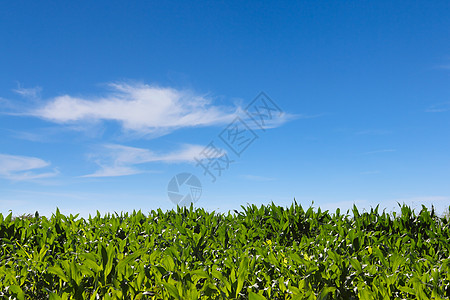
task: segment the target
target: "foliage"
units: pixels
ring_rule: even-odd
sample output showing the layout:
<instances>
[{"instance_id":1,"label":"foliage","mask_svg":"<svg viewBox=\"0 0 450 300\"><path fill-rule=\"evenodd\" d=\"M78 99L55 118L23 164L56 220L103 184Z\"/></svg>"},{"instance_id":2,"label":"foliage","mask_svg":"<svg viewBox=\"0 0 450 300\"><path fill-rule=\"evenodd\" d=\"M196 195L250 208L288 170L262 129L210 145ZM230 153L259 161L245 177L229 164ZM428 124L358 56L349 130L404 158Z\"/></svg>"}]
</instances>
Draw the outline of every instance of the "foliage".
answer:
<instances>
[{"instance_id":1,"label":"foliage","mask_svg":"<svg viewBox=\"0 0 450 300\"><path fill-rule=\"evenodd\" d=\"M254 299L450 299L449 251L450 229L448 219L439 217L425 207L417 214L407 206L401 206L401 213L390 215L375 208L368 212L360 213L355 206L352 213L341 214L339 209L334 213L311 208L305 210L295 202L288 208L271 205L258 207L254 205L245 207L239 212L220 214L190 207L164 212L159 209L146 215L141 212L102 215L98 213L86 219L63 215L58 210L49 218L37 214L33 217L21 218L0 215L0 297L14 299Z\"/></svg>"}]
</instances>

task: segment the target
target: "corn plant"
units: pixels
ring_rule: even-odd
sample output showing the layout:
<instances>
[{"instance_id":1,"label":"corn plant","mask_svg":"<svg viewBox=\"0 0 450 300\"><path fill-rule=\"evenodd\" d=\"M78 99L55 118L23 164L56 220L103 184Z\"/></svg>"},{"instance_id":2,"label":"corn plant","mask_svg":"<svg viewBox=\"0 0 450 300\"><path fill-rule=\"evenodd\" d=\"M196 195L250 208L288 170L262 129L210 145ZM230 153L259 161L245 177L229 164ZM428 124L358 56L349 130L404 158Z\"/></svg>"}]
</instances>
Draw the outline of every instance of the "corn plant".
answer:
<instances>
[{"instance_id":1,"label":"corn plant","mask_svg":"<svg viewBox=\"0 0 450 300\"><path fill-rule=\"evenodd\" d=\"M206 211L200 208L184 207L164 212L159 209L145 214L140 211L102 215L98 213L83 219L76 215L62 215L58 209L50 218L36 214L19 217L0 214L0 298L11 299L287 299L450 299L450 227L448 218L436 216L434 209L423 207L418 213L404 205L400 205L400 213L389 214L376 208L361 213L356 207L342 214L339 209L332 213L311 207L305 209L295 202L289 207L281 207L273 204L259 207L252 205L224 214Z\"/></svg>"}]
</instances>

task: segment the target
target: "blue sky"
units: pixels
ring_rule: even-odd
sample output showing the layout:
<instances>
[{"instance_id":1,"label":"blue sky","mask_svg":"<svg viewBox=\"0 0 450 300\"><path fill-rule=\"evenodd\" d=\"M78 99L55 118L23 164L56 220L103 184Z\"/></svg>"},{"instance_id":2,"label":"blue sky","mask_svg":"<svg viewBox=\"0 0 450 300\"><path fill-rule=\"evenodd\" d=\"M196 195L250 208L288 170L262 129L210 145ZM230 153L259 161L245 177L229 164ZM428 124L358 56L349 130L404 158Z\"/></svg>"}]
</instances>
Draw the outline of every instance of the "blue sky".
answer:
<instances>
[{"instance_id":1,"label":"blue sky","mask_svg":"<svg viewBox=\"0 0 450 300\"><path fill-rule=\"evenodd\" d=\"M0 212L52 214L58 206L64 213L90 213L174 208L166 190L172 177L182 172L193 173L202 183L202 193L195 206L223 212L251 203L289 205L293 201L326 209L347 209L353 205L367 209L378 204L390 212L400 201L416 207L434 205L441 212L450 205L450 17L450 3L446 1L289 1L163 2L81 1L77 2L13 1L1 3L0 15ZM219 137L238 116L256 138L238 157ZM232 163L213 182L196 161L212 141L217 150L209 162L215 162L226 155ZM264 131L244 111L262 90L282 111L266 111Z\"/></svg>"}]
</instances>

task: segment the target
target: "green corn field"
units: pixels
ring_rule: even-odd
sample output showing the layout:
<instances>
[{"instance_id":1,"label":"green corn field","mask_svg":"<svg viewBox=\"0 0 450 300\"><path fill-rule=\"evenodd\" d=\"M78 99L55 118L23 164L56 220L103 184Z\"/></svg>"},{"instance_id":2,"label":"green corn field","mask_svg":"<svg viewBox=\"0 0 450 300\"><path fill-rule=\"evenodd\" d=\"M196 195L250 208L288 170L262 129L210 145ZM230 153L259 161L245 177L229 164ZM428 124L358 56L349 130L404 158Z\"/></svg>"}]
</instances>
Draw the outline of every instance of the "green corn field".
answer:
<instances>
[{"instance_id":1,"label":"green corn field","mask_svg":"<svg viewBox=\"0 0 450 300\"><path fill-rule=\"evenodd\" d=\"M403 204L398 213L380 212L378 207L366 212L359 212L356 207L344 213L339 210L332 212L311 208L305 209L296 202L287 208L273 205L260 206L250 205L239 210L225 214L206 211L200 208L179 208L170 211L154 210L147 214L140 212L102 215L98 213L88 218L80 218L76 215L63 215L58 210L49 218L41 216L16 217L0 214L0 299L250 299L254 300L267 299L450 299L450 227L448 218L437 216L433 209L423 208L418 212Z\"/></svg>"}]
</instances>

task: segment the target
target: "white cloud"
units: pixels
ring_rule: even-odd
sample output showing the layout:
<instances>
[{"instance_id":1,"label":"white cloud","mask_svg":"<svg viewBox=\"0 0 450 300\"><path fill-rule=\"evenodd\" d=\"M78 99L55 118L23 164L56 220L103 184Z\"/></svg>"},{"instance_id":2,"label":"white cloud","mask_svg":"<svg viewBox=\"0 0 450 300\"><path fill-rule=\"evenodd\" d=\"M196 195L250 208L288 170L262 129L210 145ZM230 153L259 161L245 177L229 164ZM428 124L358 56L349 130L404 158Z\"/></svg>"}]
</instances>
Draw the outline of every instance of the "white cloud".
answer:
<instances>
[{"instance_id":1,"label":"white cloud","mask_svg":"<svg viewBox=\"0 0 450 300\"><path fill-rule=\"evenodd\" d=\"M156 153L147 149L126 146L115 144L102 145L102 150L98 153L90 155L90 158L101 168L94 173L82 176L83 177L108 177L132 175L142 173L147 171L138 168L137 165L154 162L174 163L189 162L194 162L195 157L198 157L200 152L204 149L204 146L187 144L183 145L180 150L162 154Z\"/></svg>"},{"instance_id":2,"label":"white cloud","mask_svg":"<svg viewBox=\"0 0 450 300\"><path fill-rule=\"evenodd\" d=\"M437 66L438 69L450 70L450 64L445 64L447 65L444 64L442 65Z\"/></svg>"},{"instance_id":3,"label":"white cloud","mask_svg":"<svg viewBox=\"0 0 450 300\"><path fill-rule=\"evenodd\" d=\"M30 132L20 131L9 129L7 129L7 130L13 138L25 140L35 142L43 142L48 140L48 137L42 134L39 134Z\"/></svg>"},{"instance_id":4,"label":"white cloud","mask_svg":"<svg viewBox=\"0 0 450 300\"><path fill-rule=\"evenodd\" d=\"M147 134L164 134L183 127L206 126L224 124L231 121L236 114L236 108L213 106L211 100L203 96L197 95L191 92L142 84L133 84L118 83L109 85L113 91L103 97L96 97L86 98L67 95L56 97L44 105L28 113L28 114L57 123L67 123L71 124L91 121L118 121L124 129Z\"/></svg>"},{"instance_id":5,"label":"white cloud","mask_svg":"<svg viewBox=\"0 0 450 300\"><path fill-rule=\"evenodd\" d=\"M58 173L57 171L42 173L37 173L33 170L41 169L50 166L50 163L38 158L32 157L10 155L4 154L0 154L0 177L5 178L11 180L20 181L38 179L50 177L57 175Z\"/></svg>"},{"instance_id":6,"label":"white cloud","mask_svg":"<svg viewBox=\"0 0 450 300\"><path fill-rule=\"evenodd\" d=\"M269 129L280 127L284 124L290 121L297 119L311 119L321 117L325 114L308 115L304 114L291 114L283 112L277 115L275 114L271 116L271 118L264 120L264 124L262 126L264 130ZM241 111L238 112L243 117L246 124L250 129L254 130L258 130L262 129L261 124L258 124L254 121L250 119ZM260 120L256 120L259 122L260 123Z\"/></svg>"},{"instance_id":7,"label":"white cloud","mask_svg":"<svg viewBox=\"0 0 450 300\"><path fill-rule=\"evenodd\" d=\"M13 101L0 97L0 114L5 114L10 110L15 108L15 107L12 102Z\"/></svg>"},{"instance_id":8,"label":"white cloud","mask_svg":"<svg viewBox=\"0 0 450 300\"><path fill-rule=\"evenodd\" d=\"M113 121L118 122L127 134L157 136L168 134L180 128L193 127L200 127L216 125L225 125L233 121L236 116L240 115L246 118L241 106L223 106L215 105L210 97L203 95L196 94L190 91L135 83L112 83L108 85L112 90L102 96L78 97L67 94L50 99L45 104L21 114L34 116L54 123L82 127L83 125L107 121ZM298 118L313 118L318 116L292 115L286 113L276 114L264 124L267 129L282 126L285 122Z\"/></svg>"},{"instance_id":9,"label":"white cloud","mask_svg":"<svg viewBox=\"0 0 450 300\"><path fill-rule=\"evenodd\" d=\"M16 93L20 95L25 98L32 99L38 99L40 98L40 94L42 90L42 88L40 87L28 88L24 88L19 85L21 84L18 84L18 88L13 90Z\"/></svg>"},{"instance_id":10,"label":"white cloud","mask_svg":"<svg viewBox=\"0 0 450 300\"><path fill-rule=\"evenodd\" d=\"M99 162L99 166L102 167L94 173L82 176L80 177L111 177L126 176L138 174L142 173L144 172L135 168L117 165L109 166L101 165Z\"/></svg>"},{"instance_id":11,"label":"white cloud","mask_svg":"<svg viewBox=\"0 0 450 300\"><path fill-rule=\"evenodd\" d=\"M427 109L426 108L426 112L437 113L441 112L445 112L450 111L450 102L443 102L445 103L441 103L433 105Z\"/></svg>"}]
</instances>

